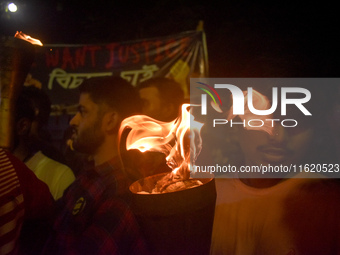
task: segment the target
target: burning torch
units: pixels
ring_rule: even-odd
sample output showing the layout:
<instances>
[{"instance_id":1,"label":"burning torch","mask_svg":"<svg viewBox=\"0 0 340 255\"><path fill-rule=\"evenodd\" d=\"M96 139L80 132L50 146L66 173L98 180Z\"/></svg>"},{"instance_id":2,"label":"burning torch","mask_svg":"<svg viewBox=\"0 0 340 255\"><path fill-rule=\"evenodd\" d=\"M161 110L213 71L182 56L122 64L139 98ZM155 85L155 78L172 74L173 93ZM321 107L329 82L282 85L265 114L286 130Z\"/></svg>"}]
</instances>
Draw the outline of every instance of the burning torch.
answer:
<instances>
[{"instance_id":1,"label":"burning torch","mask_svg":"<svg viewBox=\"0 0 340 255\"><path fill-rule=\"evenodd\" d=\"M7 149L12 147L14 119L15 113L15 104L18 96L33 62L35 53L34 44L38 44L39 41L26 35L21 32L17 32L15 37L2 36L0 40L0 147Z\"/></svg>"},{"instance_id":2,"label":"burning torch","mask_svg":"<svg viewBox=\"0 0 340 255\"><path fill-rule=\"evenodd\" d=\"M200 178L192 178L190 173L193 169L194 163L202 148L202 140L200 136L200 130L204 124L195 121L189 109L190 105L186 104L182 106L181 116L171 122L162 122L143 115L132 116L122 121L120 129L120 137L125 129L131 129L126 139L126 150L137 149L142 152L151 151L165 153L167 164L172 170L171 172L149 176L133 183L130 187L132 194L132 207L145 237L152 254L170 255L174 254L179 255L209 254L216 196L215 183L211 175Z\"/></svg>"}]
</instances>

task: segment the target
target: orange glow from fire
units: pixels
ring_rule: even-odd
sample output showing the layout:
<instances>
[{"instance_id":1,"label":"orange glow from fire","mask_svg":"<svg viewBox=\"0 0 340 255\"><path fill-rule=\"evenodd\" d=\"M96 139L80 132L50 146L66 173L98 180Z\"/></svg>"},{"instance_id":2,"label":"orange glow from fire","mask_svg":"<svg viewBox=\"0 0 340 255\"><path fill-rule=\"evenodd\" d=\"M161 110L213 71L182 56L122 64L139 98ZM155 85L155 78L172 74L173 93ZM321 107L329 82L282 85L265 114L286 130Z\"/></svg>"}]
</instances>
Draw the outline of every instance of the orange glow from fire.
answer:
<instances>
[{"instance_id":1,"label":"orange glow from fire","mask_svg":"<svg viewBox=\"0 0 340 255\"><path fill-rule=\"evenodd\" d=\"M19 39L25 40L25 41L29 42L34 45L43 46L43 45L40 40L30 37L32 36L27 35L20 31L20 32L17 31L14 37L18 38Z\"/></svg>"},{"instance_id":2,"label":"orange glow from fire","mask_svg":"<svg viewBox=\"0 0 340 255\"><path fill-rule=\"evenodd\" d=\"M193 163L201 151L202 143L200 132L203 124L195 121L193 116L188 109L192 106L188 104L182 105L182 112L180 117L170 122L164 122L156 120L148 116L140 115L132 116L122 121L119 133L120 138L124 130L131 129L126 140L126 146L127 150L133 149L137 149L142 152L151 151L161 152L166 155L167 165L173 170L172 173L175 179L176 178L185 180L189 178L191 168L190 161L190 157Z\"/></svg>"},{"instance_id":3,"label":"orange glow from fire","mask_svg":"<svg viewBox=\"0 0 340 255\"><path fill-rule=\"evenodd\" d=\"M247 91L243 91L244 97L245 106L245 110L244 115L238 115L241 119L243 121L245 121L245 129L250 130L257 130L266 132L270 135L274 134L273 133L273 129L272 122L270 121L266 121L266 119L272 119L272 115L256 115L254 114L249 110L247 102L248 102L248 95ZM258 110L266 110L271 107L270 106L270 102L268 98L257 91L253 89L253 106ZM256 127L250 126L248 125L248 121L253 119L259 120L263 120L264 125L260 127ZM233 115L233 107L231 107L227 119L229 120L234 119L237 115Z\"/></svg>"}]
</instances>

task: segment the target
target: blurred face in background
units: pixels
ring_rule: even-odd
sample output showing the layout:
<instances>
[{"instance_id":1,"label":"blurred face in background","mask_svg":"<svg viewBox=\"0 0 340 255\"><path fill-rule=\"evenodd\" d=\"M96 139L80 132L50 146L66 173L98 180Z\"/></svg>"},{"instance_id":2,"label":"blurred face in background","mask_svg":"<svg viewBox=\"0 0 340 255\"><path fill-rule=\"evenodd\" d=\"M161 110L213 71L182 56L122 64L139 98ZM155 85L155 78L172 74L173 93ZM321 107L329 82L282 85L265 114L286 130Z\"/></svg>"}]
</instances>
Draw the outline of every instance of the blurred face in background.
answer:
<instances>
[{"instance_id":1,"label":"blurred face in background","mask_svg":"<svg viewBox=\"0 0 340 255\"><path fill-rule=\"evenodd\" d=\"M139 95L142 101L142 113L155 119L158 120L166 122L172 121L176 118L178 117L178 108L170 101L169 103L169 100L165 101L160 92L158 88L154 87L150 86L152 87L146 87L139 90Z\"/></svg>"},{"instance_id":2,"label":"blurred face in background","mask_svg":"<svg viewBox=\"0 0 340 255\"><path fill-rule=\"evenodd\" d=\"M301 124L301 127L282 127L280 123L274 125L273 133L271 134L263 131L255 130L247 130L243 128L240 130L239 137L240 145L244 153L245 161L245 165L281 165L288 166L291 164L299 164L306 156L312 143L314 132L313 128Z\"/></svg>"},{"instance_id":3,"label":"blurred face in background","mask_svg":"<svg viewBox=\"0 0 340 255\"><path fill-rule=\"evenodd\" d=\"M77 114L71 119L70 124L74 129L74 133L72 137L73 143L73 148L79 152L86 153L84 154L94 155L98 149L105 139L105 135L102 129L102 113L100 105L93 102L88 93L82 93L80 96L78 110Z\"/></svg>"},{"instance_id":4,"label":"blurred face in background","mask_svg":"<svg viewBox=\"0 0 340 255\"><path fill-rule=\"evenodd\" d=\"M262 119L265 124L261 126L255 127L240 128L239 136L241 147L244 153L245 164L250 165L278 165L289 166L292 164L299 164L306 160L306 156L310 156L310 149L315 140L314 138L316 127L315 116L306 114L294 104L289 103L285 106L286 111L283 115L280 103L272 114L268 115L256 115L246 109L244 117L246 120L251 119ZM263 94L259 93L254 96L255 108L264 107L263 110L268 108L262 105L267 102L270 107L273 103L271 102L272 96L272 85L268 84L267 89L263 88ZM303 98L301 94L297 93L289 93L288 98ZM312 109L311 104L305 103L302 105L310 111ZM259 124L255 121L252 125L256 126ZM276 121L267 121L272 119Z\"/></svg>"},{"instance_id":5,"label":"blurred face in background","mask_svg":"<svg viewBox=\"0 0 340 255\"><path fill-rule=\"evenodd\" d=\"M156 87L147 87L139 90L139 94L141 99L142 99L143 106L142 110L143 114L147 115L153 118L158 119L162 118L162 114L163 114L162 110L162 106L161 97L159 91Z\"/></svg>"}]
</instances>

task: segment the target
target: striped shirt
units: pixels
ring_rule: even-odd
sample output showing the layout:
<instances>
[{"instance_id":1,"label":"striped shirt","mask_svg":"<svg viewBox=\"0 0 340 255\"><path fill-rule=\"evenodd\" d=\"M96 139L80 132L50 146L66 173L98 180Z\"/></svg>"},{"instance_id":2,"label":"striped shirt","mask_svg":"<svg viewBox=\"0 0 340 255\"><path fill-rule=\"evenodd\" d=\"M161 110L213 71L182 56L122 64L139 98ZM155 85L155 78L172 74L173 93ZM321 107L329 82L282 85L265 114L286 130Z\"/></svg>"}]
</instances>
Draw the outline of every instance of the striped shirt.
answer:
<instances>
[{"instance_id":1,"label":"striped shirt","mask_svg":"<svg viewBox=\"0 0 340 255\"><path fill-rule=\"evenodd\" d=\"M18 177L12 163L7 155L4 150L0 148L0 254L8 254L14 251L20 232L23 221L24 213L24 201Z\"/></svg>"},{"instance_id":2,"label":"striped shirt","mask_svg":"<svg viewBox=\"0 0 340 255\"><path fill-rule=\"evenodd\" d=\"M39 180L29 168L22 162L8 152L0 148L0 255L12 254L16 254L23 249L23 247L31 249L40 249L37 245L32 246L31 240L27 239L33 237L43 240L44 234L40 228L28 229L27 235L23 234L23 226L28 222L33 222L37 226L41 221L44 225L51 223L54 206L54 200L46 184ZM20 236L21 243L18 242ZM41 244L35 240L36 243Z\"/></svg>"}]
</instances>

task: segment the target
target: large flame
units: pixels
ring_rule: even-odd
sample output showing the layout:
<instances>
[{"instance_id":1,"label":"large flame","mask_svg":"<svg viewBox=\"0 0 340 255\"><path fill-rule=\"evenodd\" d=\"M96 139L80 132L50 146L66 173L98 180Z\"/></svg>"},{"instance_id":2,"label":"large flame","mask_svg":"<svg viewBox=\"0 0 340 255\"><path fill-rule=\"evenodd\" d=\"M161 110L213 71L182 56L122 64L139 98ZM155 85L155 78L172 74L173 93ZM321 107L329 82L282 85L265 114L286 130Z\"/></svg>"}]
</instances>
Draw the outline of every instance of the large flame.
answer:
<instances>
[{"instance_id":1,"label":"large flame","mask_svg":"<svg viewBox=\"0 0 340 255\"><path fill-rule=\"evenodd\" d=\"M43 45L40 40L33 38L30 36L25 34L21 31L17 31L15 35L13 36L19 39L21 39L31 43L31 44L36 45L43 46Z\"/></svg>"},{"instance_id":2,"label":"large flame","mask_svg":"<svg viewBox=\"0 0 340 255\"><path fill-rule=\"evenodd\" d=\"M191 114L189 109L191 105L187 104L183 104L181 108L182 112L180 117L170 122L164 122L156 120L148 116L140 115L132 116L123 120L120 127L119 136L121 139L122 134L127 128L131 129L126 139L126 146L127 150L136 149L140 150L141 152L150 151L163 152L166 156L167 165L172 169L172 177L178 179L187 180L190 176L190 171L191 169L190 158L194 163L202 148L202 142L200 132L203 124L194 120L194 116Z\"/></svg>"},{"instance_id":3,"label":"large flame","mask_svg":"<svg viewBox=\"0 0 340 255\"><path fill-rule=\"evenodd\" d=\"M233 115L233 107L231 107L230 111L229 111L227 119L229 120L233 119L237 116L238 116L242 119L241 120L245 122L245 129L250 130L257 130L267 132L270 136L271 134L272 136L274 127L272 126L274 125L272 121L268 121L268 119L272 119L273 114L269 115L256 115L249 110L247 102L248 102L248 93L247 91L243 91L245 102L244 108L245 110L244 115ZM252 99L254 108L258 110L266 110L271 106L268 98L257 91L256 90L252 90ZM253 119L263 121L263 126L249 126L249 120L255 120Z\"/></svg>"}]
</instances>

